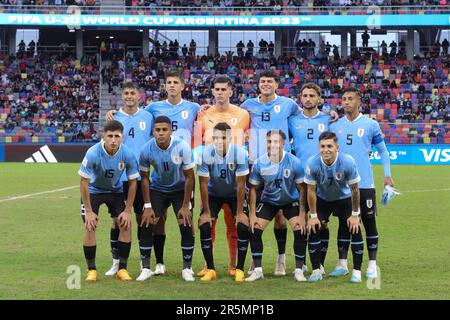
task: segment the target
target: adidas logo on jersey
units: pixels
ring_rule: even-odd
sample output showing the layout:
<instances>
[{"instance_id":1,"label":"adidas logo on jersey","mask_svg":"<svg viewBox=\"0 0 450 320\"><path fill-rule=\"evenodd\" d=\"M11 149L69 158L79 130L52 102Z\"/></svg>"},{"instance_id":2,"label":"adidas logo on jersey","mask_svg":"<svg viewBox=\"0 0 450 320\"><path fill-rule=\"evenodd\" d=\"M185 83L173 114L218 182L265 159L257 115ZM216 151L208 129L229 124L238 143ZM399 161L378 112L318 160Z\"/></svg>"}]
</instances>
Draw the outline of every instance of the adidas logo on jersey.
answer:
<instances>
[{"instance_id":1,"label":"adidas logo on jersey","mask_svg":"<svg viewBox=\"0 0 450 320\"><path fill-rule=\"evenodd\" d=\"M58 162L48 146L46 145L42 147L39 150L32 154L32 156L26 159L25 162L28 163L56 163Z\"/></svg>"}]
</instances>

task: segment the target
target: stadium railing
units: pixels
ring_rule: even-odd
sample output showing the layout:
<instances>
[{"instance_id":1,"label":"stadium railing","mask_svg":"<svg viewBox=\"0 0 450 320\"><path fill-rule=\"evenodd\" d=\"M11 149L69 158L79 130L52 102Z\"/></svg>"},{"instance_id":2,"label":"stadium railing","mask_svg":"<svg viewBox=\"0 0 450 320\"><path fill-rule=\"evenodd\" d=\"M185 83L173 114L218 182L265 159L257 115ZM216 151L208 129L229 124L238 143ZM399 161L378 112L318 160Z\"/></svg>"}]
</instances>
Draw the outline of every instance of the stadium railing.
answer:
<instances>
[{"instance_id":1,"label":"stadium railing","mask_svg":"<svg viewBox=\"0 0 450 320\"><path fill-rule=\"evenodd\" d=\"M418 6L414 5L390 6L325 6L321 7L297 6L286 6L277 11L272 7L228 7L224 8L218 7L163 7L141 6L73 6L61 5L57 6L53 5L0 5L0 13L44 14L84 14L91 15L110 14L153 15L162 15L166 14L175 15L239 15L243 16L256 15L349 15L386 14L415 14L419 15L428 14L450 14L450 5L436 5Z\"/></svg>"}]
</instances>

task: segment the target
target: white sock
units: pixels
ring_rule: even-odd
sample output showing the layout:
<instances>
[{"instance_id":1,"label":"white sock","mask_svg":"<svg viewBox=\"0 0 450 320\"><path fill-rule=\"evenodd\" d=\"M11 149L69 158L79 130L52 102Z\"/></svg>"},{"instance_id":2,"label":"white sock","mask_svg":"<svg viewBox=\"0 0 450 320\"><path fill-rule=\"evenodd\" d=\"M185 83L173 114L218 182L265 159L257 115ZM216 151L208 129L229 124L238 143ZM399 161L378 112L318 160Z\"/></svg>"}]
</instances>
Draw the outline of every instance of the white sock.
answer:
<instances>
[{"instance_id":1,"label":"white sock","mask_svg":"<svg viewBox=\"0 0 450 320\"><path fill-rule=\"evenodd\" d=\"M296 267L295 272L299 272L303 273L303 272L302 268L297 268Z\"/></svg>"},{"instance_id":2,"label":"white sock","mask_svg":"<svg viewBox=\"0 0 450 320\"><path fill-rule=\"evenodd\" d=\"M320 269L316 269L315 270L314 269L312 273L314 274L318 274L322 272L321 271Z\"/></svg>"},{"instance_id":3,"label":"white sock","mask_svg":"<svg viewBox=\"0 0 450 320\"><path fill-rule=\"evenodd\" d=\"M368 267L368 269L372 270L376 269L377 265L376 264L376 260L369 260Z\"/></svg>"},{"instance_id":4,"label":"white sock","mask_svg":"<svg viewBox=\"0 0 450 320\"><path fill-rule=\"evenodd\" d=\"M353 270L353 275L358 276L360 279L361 277L361 271L359 270Z\"/></svg>"},{"instance_id":5,"label":"white sock","mask_svg":"<svg viewBox=\"0 0 450 320\"><path fill-rule=\"evenodd\" d=\"M339 259L338 265L348 269L347 264L347 259Z\"/></svg>"},{"instance_id":6,"label":"white sock","mask_svg":"<svg viewBox=\"0 0 450 320\"><path fill-rule=\"evenodd\" d=\"M254 269L255 272L259 272L262 273L262 267L258 267Z\"/></svg>"},{"instance_id":7,"label":"white sock","mask_svg":"<svg viewBox=\"0 0 450 320\"><path fill-rule=\"evenodd\" d=\"M120 259L113 259L113 264L116 265L114 264L119 264L120 263Z\"/></svg>"},{"instance_id":8,"label":"white sock","mask_svg":"<svg viewBox=\"0 0 450 320\"><path fill-rule=\"evenodd\" d=\"M279 254L278 257L278 262L281 263L285 263L285 254Z\"/></svg>"}]
</instances>

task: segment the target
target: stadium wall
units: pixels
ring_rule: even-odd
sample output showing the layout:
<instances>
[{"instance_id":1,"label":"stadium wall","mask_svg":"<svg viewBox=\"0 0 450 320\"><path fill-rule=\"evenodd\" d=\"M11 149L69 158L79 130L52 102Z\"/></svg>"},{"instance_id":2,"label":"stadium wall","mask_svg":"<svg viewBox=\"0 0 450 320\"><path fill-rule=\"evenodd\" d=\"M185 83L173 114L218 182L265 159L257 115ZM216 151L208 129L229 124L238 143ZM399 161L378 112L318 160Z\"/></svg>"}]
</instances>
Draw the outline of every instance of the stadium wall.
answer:
<instances>
[{"instance_id":1,"label":"stadium wall","mask_svg":"<svg viewBox=\"0 0 450 320\"><path fill-rule=\"evenodd\" d=\"M77 144L6 144L0 145L0 162L52 163L63 162L76 163L80 163L88 148L93 144ZM391 164L428 165L450 165L450 145L406 145L392 144L387 146L390 153ZM371 157L373 164L381 164L380 158L378 153L375 149Z\"/></svg>"}]
</instances>

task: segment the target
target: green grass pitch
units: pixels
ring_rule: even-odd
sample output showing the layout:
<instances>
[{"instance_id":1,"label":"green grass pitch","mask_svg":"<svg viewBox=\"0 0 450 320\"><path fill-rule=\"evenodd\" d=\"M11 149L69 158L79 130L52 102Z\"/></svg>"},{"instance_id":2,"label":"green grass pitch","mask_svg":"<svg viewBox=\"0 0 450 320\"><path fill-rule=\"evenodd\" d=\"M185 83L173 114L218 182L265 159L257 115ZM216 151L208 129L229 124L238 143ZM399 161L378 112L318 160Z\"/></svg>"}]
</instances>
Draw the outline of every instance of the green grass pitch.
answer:
<instances>
[{"instance_id":1,"label":"green grass pitch","mask_svg":"<svg viewBox=\"0 0 450 320\"><path fill-rule=\"evenodd\" d=\"M168 217L165 259L168 274L162 277L155 277L144 283L133 282L125 283L103 276L111 262L109 235L110 219L104 207L101 211L98 231L97 266L100 277L97 283L89 284L84 282L85 264L82 248L82 235L83 227L80 217L78 164L21 164L1 163L0 168L0 217L1 221L0 262L0 299L242 299L449 299L450 267L450 166L394 166L392 170L397 188L404 194L397 197L384 209L380 204L382 169L378 166L374 167L378 194L378 226L380 235L379 264L381 271L381 282L369 289L366 282L355 284L349 283L349 276L336 279L325 276L323 281L314 284L294 282L292 273L294 266L292 235L288 234L287 255L287 276L279 278L272 275L275 264L276 248L272 226L264 233L264 250L263 265L266 278L255 283L236 284L226 273L228 253L223 218L219 217L215 257L218 279L208 283L184 283L181 278L180 235L172 212ZM330 246L325 268L327 272L332 270L337 260L336 243L336 218L330 221ZM128 267L134 279L139 273L139 255L136 239L136 226L133 224L133 243ZM81 268L81 289L71 289L67 288L68 266L77 265ZM194 271L198 271L204 264L197 233L193 264ZM72 186L67 190L14 199L15 197L59 189ZM367 253L364 254L363 275L367 264ZM195 207L195 216L197 220L199 208ZM247 257L246 268L248 268L250 253Z\"/></svg>"}]
</instances>

